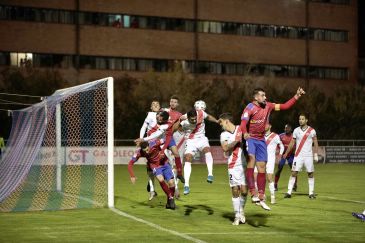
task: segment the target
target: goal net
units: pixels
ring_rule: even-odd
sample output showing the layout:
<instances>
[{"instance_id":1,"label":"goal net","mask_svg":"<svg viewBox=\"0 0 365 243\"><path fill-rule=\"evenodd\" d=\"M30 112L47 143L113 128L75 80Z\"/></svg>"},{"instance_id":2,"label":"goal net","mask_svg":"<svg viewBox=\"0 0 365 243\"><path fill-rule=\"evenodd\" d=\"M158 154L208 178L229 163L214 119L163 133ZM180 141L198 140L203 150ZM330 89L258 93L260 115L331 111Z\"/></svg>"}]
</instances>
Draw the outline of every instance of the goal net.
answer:
<instances>
[{"instance_id":1,"label":"goal net","mask_svg":"<svg viewBox=\"0 0 365 243\"><path fill-rule=\"evenodd\" d=\"M0 211L5 212L15 211L54 210L114 206L113 169L113 144L114 140L113 127L113 78L107 78L65 89L59 90L39 103L21 110L12 111L12 129L4 152L0 162ZM100 156L94 156L96 150Z\"/></svg>"}]
</instances>

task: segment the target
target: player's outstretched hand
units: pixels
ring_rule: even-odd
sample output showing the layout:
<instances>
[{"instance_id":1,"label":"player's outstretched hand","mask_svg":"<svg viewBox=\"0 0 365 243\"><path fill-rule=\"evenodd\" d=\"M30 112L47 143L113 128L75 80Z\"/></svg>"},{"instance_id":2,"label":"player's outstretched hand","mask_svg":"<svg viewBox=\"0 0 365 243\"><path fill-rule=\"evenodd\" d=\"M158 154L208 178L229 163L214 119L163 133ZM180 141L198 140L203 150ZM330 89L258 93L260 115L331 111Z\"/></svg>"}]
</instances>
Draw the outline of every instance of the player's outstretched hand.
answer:
<instances>
[{"instance_id":1,"label":"player's outstretched hand","mask_svg":"<svg viewBox=\"0 0 365 243\"><path fill-rule=\"evenodd\" d=\"M305 94L305 91L300 87L299 86L295 95L295 98L298 99L303 95Z\"/></svg>"},{"instance_id":2,"label":"player's outstretched hand","mask_svg":"<svg viewBox=\"0 0 365 243\"><path fill-rule=\"evenodd\" d=\"M136 183L137 178L135 177L130 177L131 183L134 184Z\"/></svg>"}]
</instances>

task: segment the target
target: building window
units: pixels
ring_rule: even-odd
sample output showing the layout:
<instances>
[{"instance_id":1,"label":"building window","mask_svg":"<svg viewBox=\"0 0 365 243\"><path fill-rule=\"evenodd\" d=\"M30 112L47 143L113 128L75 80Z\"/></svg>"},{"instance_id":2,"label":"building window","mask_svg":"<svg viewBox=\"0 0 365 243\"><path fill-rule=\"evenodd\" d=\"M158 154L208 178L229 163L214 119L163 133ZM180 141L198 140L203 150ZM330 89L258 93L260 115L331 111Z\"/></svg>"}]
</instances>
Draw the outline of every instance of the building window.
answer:
<instances>
[{"instance_id":1,"label":"building window","mask_svg":"<svg viewBox=\"0 0 365 243\"><path fill-rule=\"evenodd\" d=\"M10 53L10 65L13 66L23 67L24 66L31 66L33 61L33 54L31 53Z\"/></svg>"},{"instance_id":2,"label":"building window","mask_svg":"<svg viewBox=\"0 0 365 243\"><path fill-rule=\"evenodd\" d=\"M5 64L6 66L10 65L10 54L5 52L0 52L0 65L4 66Z\"/></svg>"}]
</instances>

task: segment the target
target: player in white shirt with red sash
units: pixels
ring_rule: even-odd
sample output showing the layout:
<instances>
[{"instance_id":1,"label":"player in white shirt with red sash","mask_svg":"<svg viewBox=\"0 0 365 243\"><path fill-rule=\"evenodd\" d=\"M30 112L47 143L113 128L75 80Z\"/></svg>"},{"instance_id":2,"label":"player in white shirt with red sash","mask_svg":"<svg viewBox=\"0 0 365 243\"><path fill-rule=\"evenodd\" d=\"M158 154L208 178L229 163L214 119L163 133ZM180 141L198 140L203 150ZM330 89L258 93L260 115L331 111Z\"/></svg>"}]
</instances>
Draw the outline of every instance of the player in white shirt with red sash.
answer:
<instances>
[{"instance_id":1,"label":"player in white shirt with red sash","mask_svg":"<svg viewBox=\"0 0 365 243\"><path fill-rule=\"evenodd\" d=\"M293 138L288 147L287 152L283 156L285 159L289 150L290 151L296 142L296 147L292 169L292 173L288 185L288 191L284 198L290 198L297 174L301 170L304 165L308 174L309 194L309 199L315 199L314 188L314 166L313 159L318 163L318 143L317 139L316 132L313 128L307 125L308 119L307 115L301 114L299 117L299 124L300 126L295 129L293 133ZM312 145L314 145L314 149L312 149ZM314 150L314 156L312 155Z\"/></svg>"},{"instance_id":2,"label":"player in white shirt with red sash","mask_svg":"<svg viewBox=\"0 0 365 243\"><path fill-rule=\"evenodd\" d=\"M150 112L148 112L147 116L140 130L140 136L141 140L145 135L147 131L148 134L152 133L150 132L154 127L156 131L158 125L157 122L157 118L156 120L157 113L160 109L161 108L158 99L154 98L151 103ZM155 177L149 167L147 165L147 173L149 177L148 185L147 187L150 194L149 200L151 200L158 195L155 191L154 186L154 179Z\"/></svg>"},{"instance_id":3,"label":"player in white shirt with red sash","mask_svg":"<svg viewBox=\"0 0 365 243\"><path fill-rule=\"evenodd\" d=\"M232 225L238 225L241 223L245 223L244 208L246 200L247 195L247 191L245 175L244 170L242 164L242 132L239 126L235 126L233 123L232 115L228 113L222 113L219 118L219 123L224 131L221 133L220 138L221 146L224 152L229 154L228 161L228 166L229 184L231 188L232 194L232 201L233 209L235 214L235 218Z\"/></svg>"},{"instance_id":4,"label":"player in white shirt with red sash","mask_svg":"<svg viewBox=\"0 0 365 243\"><path fill-rule=\"evenodd\" d=\"M187 119L182 121L180 125L185 133L186 144L184 156L184 172L185 182L184 191L184 195L190 194L190 187L189 183L191 172L191 165L194 155L198 152L203 152L205 156L205 161L207 165L208 173L207 182L212 184L213 180L213 158L210 149L209 141L205 135L205 125L204 120L207 119L218 124L218 120L204 111L202 110L197 110L193 109L195 110L190 110L187 114Z\"/></svg>"},{"instance_id":5,"label":"player in white shirt with red sash","mask_svg":"<svg viewBox=\"0 0 365 243\"><path fill-rule=\"evenodd\" d=\"M266 166L266 170L268 183L271 196L271 204L275 204L276 203L275 196L275 190L274 179L273 177L276 159L276 152L278 145L280 149L279 154L282 155L284 151L284 146L279 137L277 133L271 132L271 125L272 124L268 123L265 126L265 139L267 147L267 152L268 158Z\"/></svg>"}]
</instances>

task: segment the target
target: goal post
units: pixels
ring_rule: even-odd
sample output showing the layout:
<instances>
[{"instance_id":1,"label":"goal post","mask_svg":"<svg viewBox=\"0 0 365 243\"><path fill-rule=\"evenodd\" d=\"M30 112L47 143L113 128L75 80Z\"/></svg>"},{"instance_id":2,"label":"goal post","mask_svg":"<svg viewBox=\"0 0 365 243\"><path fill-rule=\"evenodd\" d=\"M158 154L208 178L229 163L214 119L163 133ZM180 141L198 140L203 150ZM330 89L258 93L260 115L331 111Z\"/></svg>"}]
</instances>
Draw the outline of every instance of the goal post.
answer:
<instances>
[{"instance_id":1,"label":"goal post","mask_svg":"<svg viewBox=\"0 0 365 243\"><path fill-rule=\"evenodd\" d=\"M107 207L114 207L114 109L113 78L110 77L55 91L52 95L47 97L41 102L30 107L12 112L12 127L6 148L0 162L0 212L43 210L56 210L80 208Z\"/></svg>"}]
</instances>

